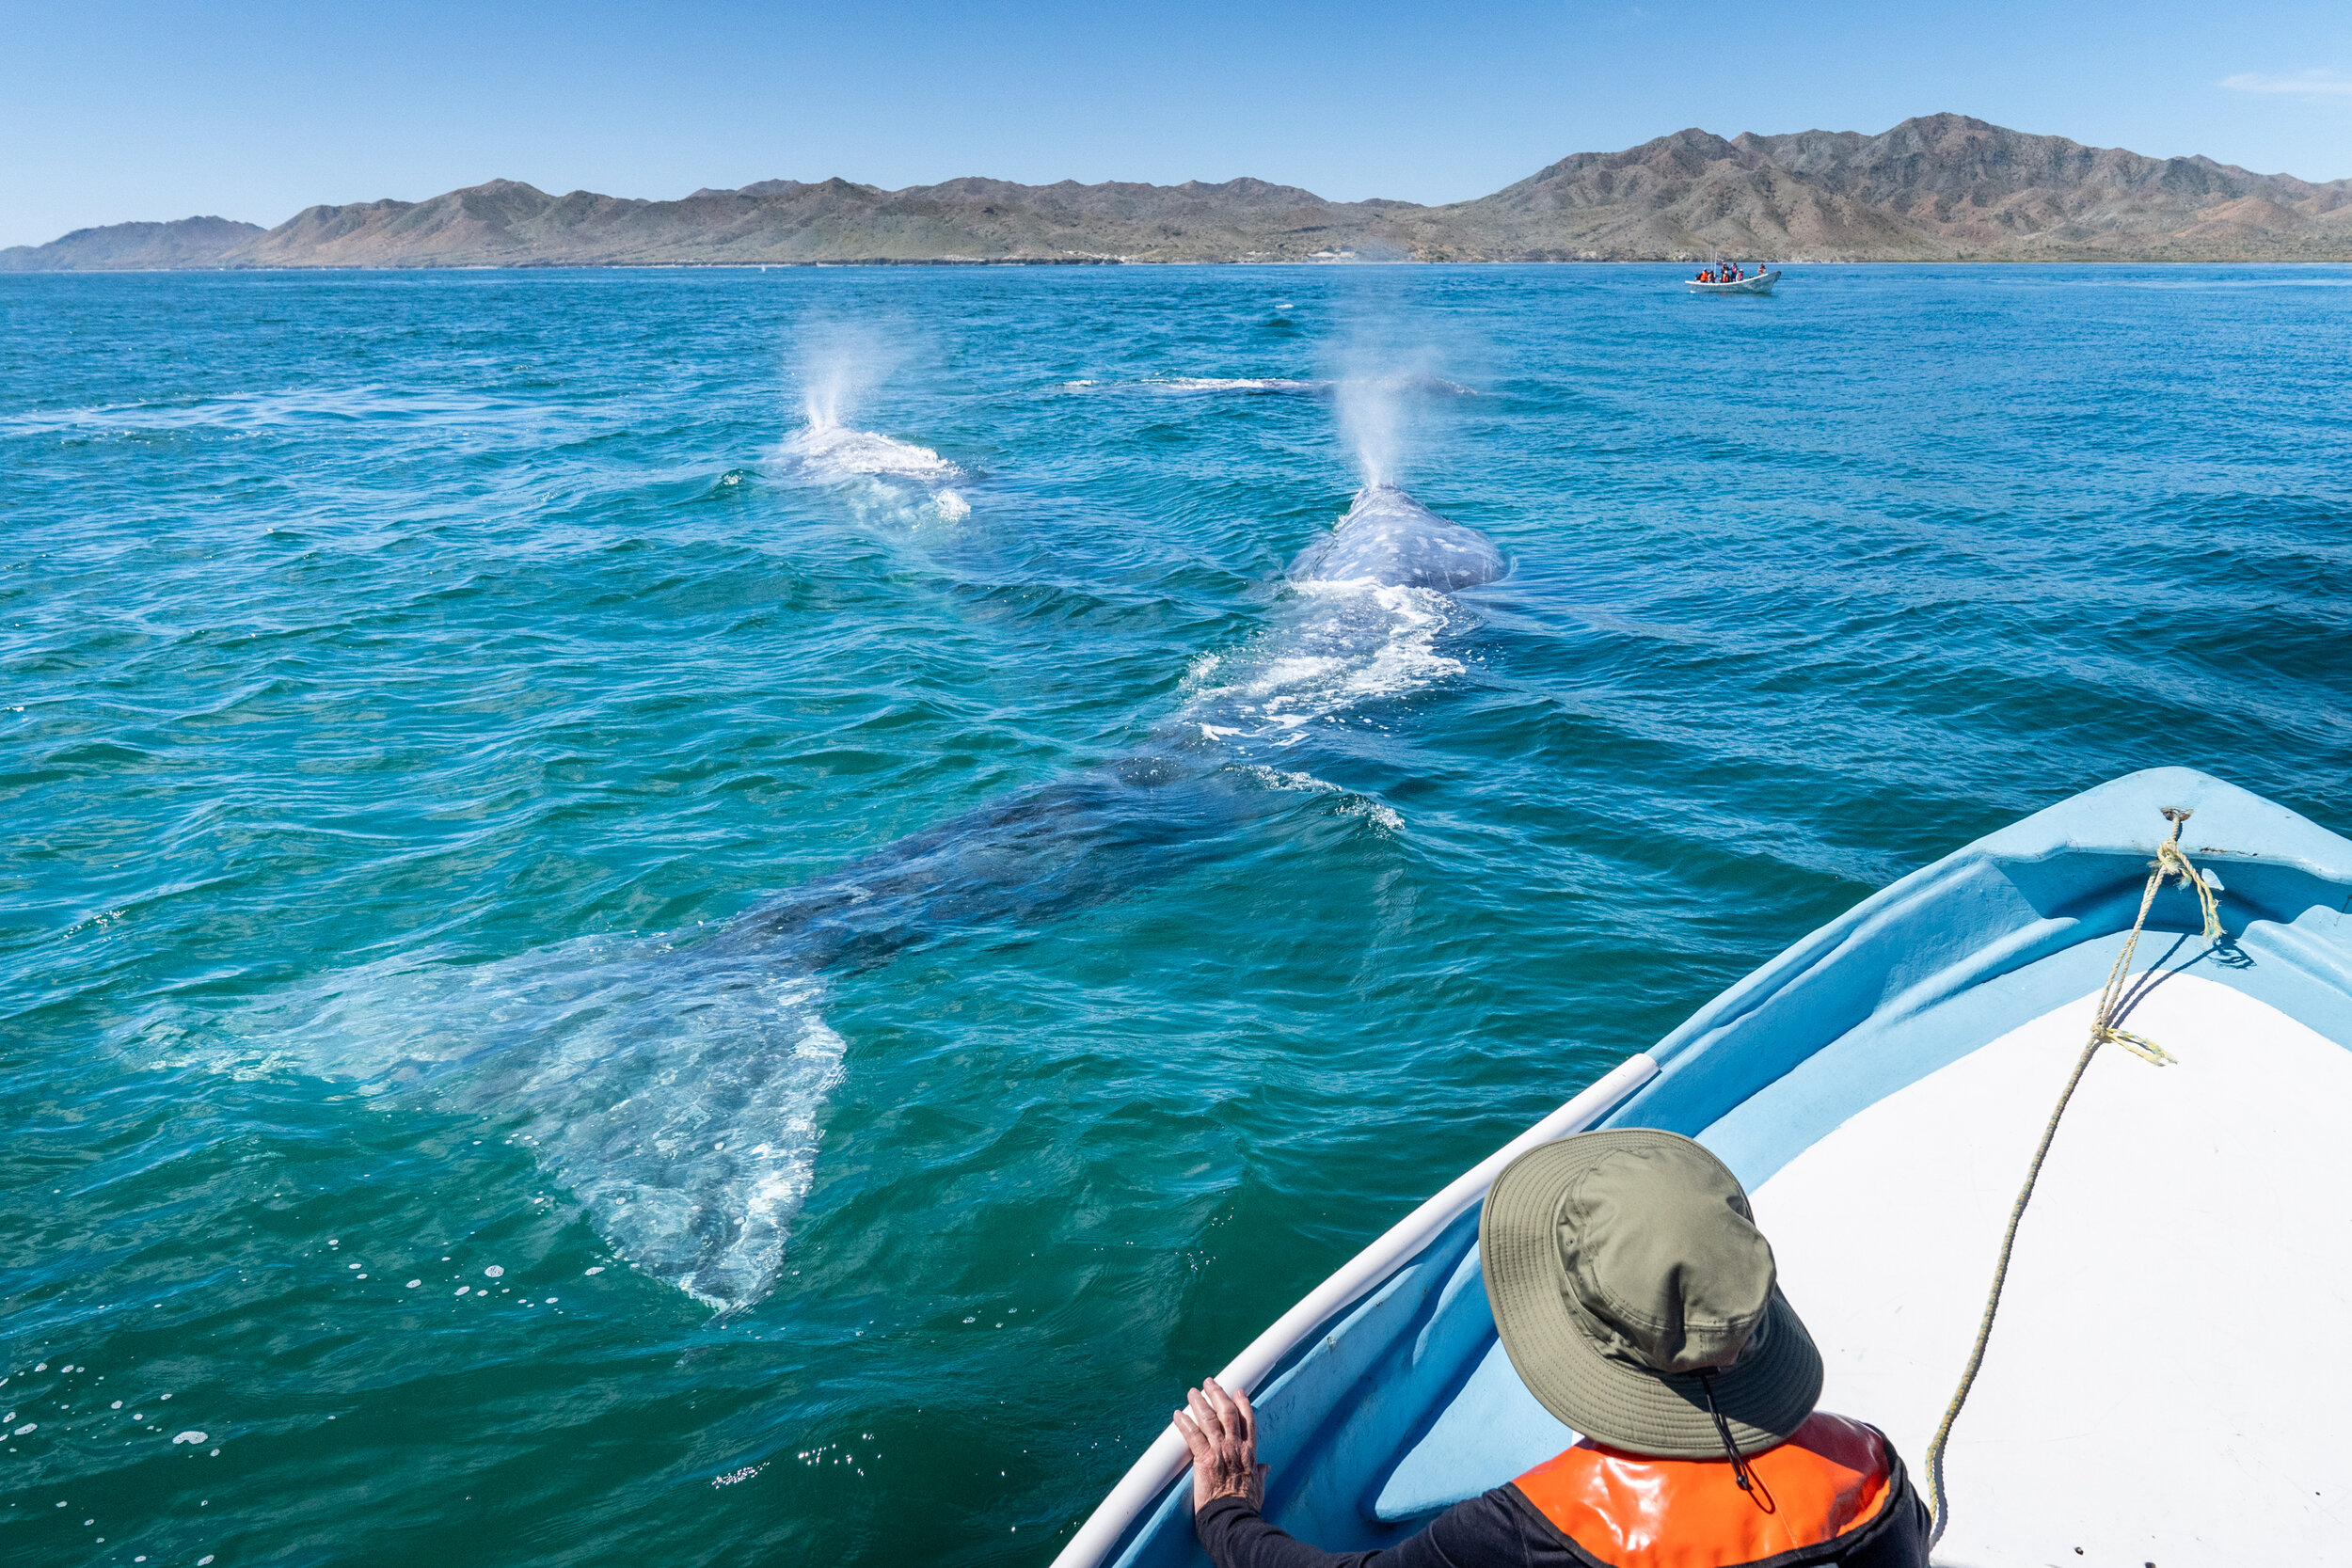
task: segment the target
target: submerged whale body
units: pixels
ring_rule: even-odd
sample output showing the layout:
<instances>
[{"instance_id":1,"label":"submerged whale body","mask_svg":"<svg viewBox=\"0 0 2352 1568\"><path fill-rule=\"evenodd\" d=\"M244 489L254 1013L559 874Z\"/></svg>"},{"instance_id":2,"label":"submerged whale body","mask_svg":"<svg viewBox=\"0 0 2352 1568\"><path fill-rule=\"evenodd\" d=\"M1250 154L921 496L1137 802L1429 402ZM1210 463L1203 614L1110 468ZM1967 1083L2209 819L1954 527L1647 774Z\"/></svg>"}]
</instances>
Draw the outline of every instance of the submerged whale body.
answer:
<instances>
[{"instance_id":1,"label":"submerged whale body","mask_svg":"<svg viewBox=\"0 0 2352 1568\"><path fill-rule=\"evenodd\" d=\"M886 963L910 948L992 927L1025 931L1220 858L1229 844L1294 804L1287 791L1337 789L1301 770L1261 766L1361 703L1406 694L1461 669L1433 647L1448 624L1448 592L1502 577L1504 558L1478 533L1445 521L1391 485L1368 486L1331 531L1298 558L1261 635L1216 660L1217 676L1136 751L987 803L888 844L760 904L703 939L585 937L470 966L396 958L360 966L246 1010L239 1055L298 1062L316 1076L425 1094L450 1113L499 1117L570 1192L622 1259L725 1313L760 1301L779 1275L791 1225L813 1180L826 1100L842 1072L845 1044L822 1020L829 977Z\"/></svg>"},{"instance_id":2,"label":"submerged whale body","mask_svg":"<svg viewBox=\"0 0 2352 1568\"><path fill-rule=\"evenodd\" d=\"M1220 834L1256 816L1250 797L1233 789L1202 787L1220 758L1199 755L1207 747L1180 737L1164 746L1096 766L979 807L891 843L739 916L713 943L764 948L779 966L807 972L874 967L943 931L992 925L1034 926L1099 903L1132 887L1162 879L1210 856Z\"/></svg>"},{"instance_id":3,"label":"submerged whale body","mask_svg":"<svg viewBox=\"0 0 2352 1568\"><path fill-rule=\"evenodd\" d=\"M1248 792L1216 784L1235 738L1268 729L1242 710L1255 691L1246 681L1188 710L1147 749L983 806L884 846L739 918L723 940L770 943L781 960L806 971L877 964L940 929L1008 922L1027 924L1073 911L1207 858L1219 835L1256 816ZM1497 580L1509 569L1503 555L1482 533L1443 519L1393 484L1363 488L1335 527L1295 559L1287 580L1321 591L1313 615L1276 630L1261 655L1267 666L1315 665L1334 701L1346 705L1370 694L1350 667L1378 663L1393 647L1400 622L1422 623L1413 608L1366 602L1360 613L1328 603L1335 589L1416 589L1445 593ZM1295 740L1295 726L1279 718L1272 732Z\"/></svg>"},{"instance_id":4,"label":"submerged whale body","mask_svg":"<svg viewBox=\"0 0 2352 1568\"><path fill-rule=\"evenodd\" d=\"M1497 547L1482 534L1441 518L1395 485L1377 483L1364 487L1335 529L1298 556L1288 575L1295 582L1367 582L1381 586L1427 588L1451 592L1493 581L1503 576L1508 565Z\"/></svg>"}]
</instances>

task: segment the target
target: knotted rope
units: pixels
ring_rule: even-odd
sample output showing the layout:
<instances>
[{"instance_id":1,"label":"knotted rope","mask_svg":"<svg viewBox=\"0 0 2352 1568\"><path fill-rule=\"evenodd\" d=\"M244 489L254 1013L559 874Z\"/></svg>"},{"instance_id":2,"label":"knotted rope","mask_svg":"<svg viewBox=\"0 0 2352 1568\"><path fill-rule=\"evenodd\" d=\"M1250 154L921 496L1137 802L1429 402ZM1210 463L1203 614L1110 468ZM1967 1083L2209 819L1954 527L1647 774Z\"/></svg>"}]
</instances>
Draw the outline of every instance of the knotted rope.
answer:
<instances>
[{"instance_id":1,"label":"knotted rope","mask_svg":"<svg viewBox=\"0 0 2352 1568\"><path fill-rule=\"evenodd\" d=\"M1947 1442L1981 1367L2000 1301L2019 1226L2065 1110L2100 1046L2111 1040L2153 1065L2163 1066L2177 1060L2154 1043L2114 1025L2128 987L2131 964L2154 897L2167 877L2177 877L2197 893L2202 911L2202 937L2210 943L2223 935L2215 891L2178 846L2182 826L2192 812L2184 808L2166 808L2163 814L2172 824L2170 834L2159 842L2134 925L2112 967L2096 1011L2090 1034L2049 1117L2010 1214L1989 1291L1966 1367L1926 1452L1925 1466L1930 1484L1931 1546L1940 1542L1949 1519L1944 1469Z\"/></svg>"}]
</instances>

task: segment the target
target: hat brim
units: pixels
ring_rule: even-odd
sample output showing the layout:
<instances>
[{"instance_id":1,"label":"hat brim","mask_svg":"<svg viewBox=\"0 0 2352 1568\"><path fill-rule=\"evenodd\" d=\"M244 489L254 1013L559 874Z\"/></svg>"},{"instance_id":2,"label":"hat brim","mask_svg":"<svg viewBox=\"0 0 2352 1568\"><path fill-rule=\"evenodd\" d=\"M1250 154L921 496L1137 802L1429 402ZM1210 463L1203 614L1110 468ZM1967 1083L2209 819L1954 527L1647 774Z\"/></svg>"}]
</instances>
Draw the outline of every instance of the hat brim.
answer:
<instances>
[{"instance_id":1,"label":"hat brim","mask_svg":"<svg viewBox=\"0 0 2352 1568\"><path fill-rule=\"evenodd\" d=\"M1568 1283L1556 1232L1563 1198L1576 1179L1610 1153L1687 1144L1677 1134L1630 1127L1581 1133L1529 1150L1507 1166L1492 1184L1481 1212L1480 1242L1486 1286L1502 1342L1523 1383L1541 1405L1581 1436L1607 1447L1653 1458L1722 1458L1724 1450L1698 1373L1665 1373L1611 1354L1587 1333L1567 1296ZM1743 1451L1760 1450L1786 1441L1816 1408L1823 1378L1822 1359L1801 1321L1775 1284L1758 1335L1736 1363L1711 1374L1713 1400Z\"/></svg>"}]
</instances>

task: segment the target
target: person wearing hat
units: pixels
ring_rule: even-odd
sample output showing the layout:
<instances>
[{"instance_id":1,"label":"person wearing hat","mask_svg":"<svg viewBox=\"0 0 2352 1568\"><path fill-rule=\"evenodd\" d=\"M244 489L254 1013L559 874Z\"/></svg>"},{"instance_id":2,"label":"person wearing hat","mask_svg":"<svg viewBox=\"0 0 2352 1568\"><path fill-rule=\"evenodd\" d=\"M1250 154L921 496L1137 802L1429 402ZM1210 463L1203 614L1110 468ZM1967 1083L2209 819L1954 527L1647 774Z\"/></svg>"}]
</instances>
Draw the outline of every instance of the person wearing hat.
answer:
<instances>
[{"instance_id":1,"label":"person wearing hat","mask_svg":"<svg viewBox=\"0 0 2352 1568\"><path fill-rule=\"evenodd\" d=\"M1732 1172L1696 1141L1660 1130L1614 1129L1580 1134L1531 1149L1503 1169L1486 1197L1479 1236L1485 1281L1500 1337L1523 1384L1580 1441L1505 1485L1453 1506L1422 1532L1385 1551L1327 1554L1286 1535L1261 1515L1266 1467L1255 1462L1255 1421L1246 1395L1205 1382L1173 1418L1192 1454L1196 1531L1217 1568L1921 1568L1928 1562L1929 1515L1885 1434L1864 1422L1817 1410L1823 1363L1805 1328L1777 1287L1774 1258Z\"/></svg>"}]
</instances>

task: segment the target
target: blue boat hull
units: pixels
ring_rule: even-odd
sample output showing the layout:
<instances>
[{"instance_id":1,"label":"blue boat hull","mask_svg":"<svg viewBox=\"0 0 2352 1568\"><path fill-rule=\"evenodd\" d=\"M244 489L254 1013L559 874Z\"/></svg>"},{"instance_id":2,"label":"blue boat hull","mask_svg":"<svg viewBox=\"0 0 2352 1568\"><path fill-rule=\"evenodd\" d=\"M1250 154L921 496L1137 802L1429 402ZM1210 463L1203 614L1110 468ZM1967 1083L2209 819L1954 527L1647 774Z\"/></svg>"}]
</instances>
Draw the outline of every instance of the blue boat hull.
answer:
<instances>
[{"instance_id":1,"label":"blue boat hull","mask_svg":"<svg viewBox=\"0 0 2352 1568\"><path fill-rule=\"evenodd\" d=\"M2200 772L2168 768L2131 775L2074 798L1977 842L1884 889L1764 965L1534 1132L1554 1137L1585 1126L1650 1125L1697 1136L1724 1159L1752 1192L1862 1111L2100 987L2135 919L2167 807L2190 810L2182 845L2225 884L2230 938L2205 943L2194 895L2169 885L2151 909L2137 964L2198 975L2258 1000L2344 1049L2352 1038L2352 844L2286 809ZM1263 1457L1273 1467L1266 1513L1279 1526L1329 1550L1393 1544L1448 1503L1501 1484L1574 1439L1526 1393L1499 1347L1478 1269L1476 1172L1379 1243L1229 1369L1256 1393ZM1057 1567L1198 1563L1186 1479L1163 1439L1064 1549Z\"/></svg>"}]
</instances>

